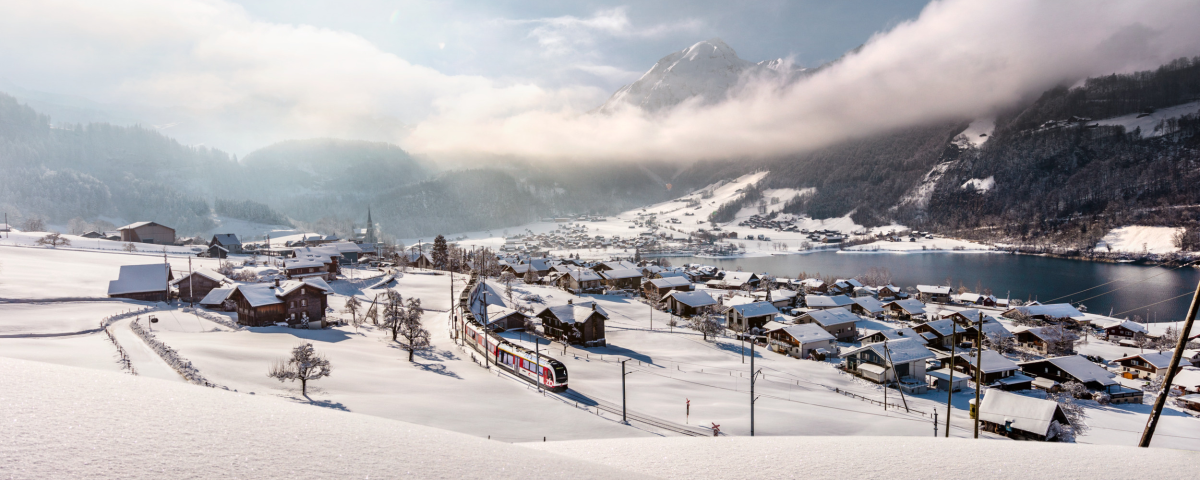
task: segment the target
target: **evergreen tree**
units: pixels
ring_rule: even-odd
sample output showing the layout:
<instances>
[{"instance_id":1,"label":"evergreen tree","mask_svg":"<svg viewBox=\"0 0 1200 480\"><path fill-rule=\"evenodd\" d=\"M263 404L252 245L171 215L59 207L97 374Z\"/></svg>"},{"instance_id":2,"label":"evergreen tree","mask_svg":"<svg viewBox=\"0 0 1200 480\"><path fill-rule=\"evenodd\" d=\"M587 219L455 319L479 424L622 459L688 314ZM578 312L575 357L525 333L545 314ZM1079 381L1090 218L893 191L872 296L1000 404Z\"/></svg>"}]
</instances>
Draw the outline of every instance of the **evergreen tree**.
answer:
<instances>
[{"instance_id":1,"label":"evergreen tree","mask_svg":"<svg viewBox=\"0 0 1200 480\"><path fill-rule=\"evenodd\" d=\"M444 270L447 268L449 256L449 252L447 242L444 236L440 234L435 237L433 250L431 256L433 263L433 268L439 270Z\"/></svg>"}]
</instances>

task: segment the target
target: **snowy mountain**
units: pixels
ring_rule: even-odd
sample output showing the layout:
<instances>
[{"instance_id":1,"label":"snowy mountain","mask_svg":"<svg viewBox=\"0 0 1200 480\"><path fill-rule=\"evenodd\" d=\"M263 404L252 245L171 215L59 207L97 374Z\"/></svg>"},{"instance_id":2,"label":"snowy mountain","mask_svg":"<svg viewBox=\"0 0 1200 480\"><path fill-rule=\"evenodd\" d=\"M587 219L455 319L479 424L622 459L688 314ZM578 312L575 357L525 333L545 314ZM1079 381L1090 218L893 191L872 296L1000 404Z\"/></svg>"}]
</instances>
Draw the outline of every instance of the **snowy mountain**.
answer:
<instances>
[{"instance_id":1,"label":"snowy mountain","mask_svg":"<svg viewBox=\"0 0 1200 480\"><path fill-rule=\"evenodd\" d=\"M731 90L747 79L764 76L789 82L805 72L783 59L770 60L756 63L741 59L734 50L719 38L712 38L661 58L651 69L635 82L620 89L596 111L609 114L624 104L636 106L651 112L674 106L690 98L702 96L704 103L714 103L726 97Z\"/></svg>"}]
</instances>

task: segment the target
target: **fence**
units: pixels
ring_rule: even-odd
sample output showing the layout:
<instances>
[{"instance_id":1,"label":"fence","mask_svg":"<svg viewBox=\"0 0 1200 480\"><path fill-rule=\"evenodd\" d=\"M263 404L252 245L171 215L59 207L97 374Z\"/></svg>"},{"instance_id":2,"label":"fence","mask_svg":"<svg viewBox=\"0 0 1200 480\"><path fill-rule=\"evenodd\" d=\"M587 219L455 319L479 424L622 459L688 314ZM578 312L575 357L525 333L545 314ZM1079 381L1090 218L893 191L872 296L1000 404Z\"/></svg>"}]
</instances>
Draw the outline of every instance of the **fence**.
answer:
<instances>
[{"instance_id":1,"label":"fence","mask_svg":"<svg viewBox=\"0 0 1200 480\"><path fill-rule=\"evenodd\" d=\"M104 330L109 339L115 346L121 359L122 369L127 370L133 375L137 375L137 371L133 366L127 353L117 341L110 329L106 327Z\"/></svg>"},{"instance_id":2,"label":"fence","mask_svg":"<svg viewBox=\"0 0 1200 480\"><path fill-rule=\"evenodd\" d=\"M243 330L247 328L232 321L227 317L207 312L199 308L185 308L181 310L186 313L191 313L197 316L221 325L236 331Z\"/></svg>"},{"instance_id":3,"label":"fence","mask_svg":"<svg viewBox=\"0 0 1200 480\"><path fill-rule=\"evenodd\" d=\"M895 409L904 409L910 413L916 413L933 419L933 414L909 408L902 405L887 402L886 404L882 401L858 395L848 391L842 390L838 387L834 387L833 390L837 393L853 398L872 403L873 404L887 407L891 407Z\"/></svg>"}]
</instances>

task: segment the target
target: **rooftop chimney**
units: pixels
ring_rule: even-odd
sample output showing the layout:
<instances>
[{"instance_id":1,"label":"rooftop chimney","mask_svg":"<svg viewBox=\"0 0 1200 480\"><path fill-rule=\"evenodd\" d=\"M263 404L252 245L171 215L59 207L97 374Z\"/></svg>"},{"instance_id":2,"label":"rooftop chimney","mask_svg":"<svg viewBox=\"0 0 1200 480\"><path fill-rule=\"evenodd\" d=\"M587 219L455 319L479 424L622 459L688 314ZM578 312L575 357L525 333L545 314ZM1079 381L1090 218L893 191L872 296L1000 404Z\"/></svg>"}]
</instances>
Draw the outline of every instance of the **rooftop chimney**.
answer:
<instances>
[{"instance_id":1,"label":"rooftop chimney","mask_svg":"<svg viewBox=\"0 0 1200 480\"><path fill-rule=\"evenodd\" d=\"M276 288L280 287L280 282L279 278L275 278L275 286Z\"/></svg>"}]
</instances>

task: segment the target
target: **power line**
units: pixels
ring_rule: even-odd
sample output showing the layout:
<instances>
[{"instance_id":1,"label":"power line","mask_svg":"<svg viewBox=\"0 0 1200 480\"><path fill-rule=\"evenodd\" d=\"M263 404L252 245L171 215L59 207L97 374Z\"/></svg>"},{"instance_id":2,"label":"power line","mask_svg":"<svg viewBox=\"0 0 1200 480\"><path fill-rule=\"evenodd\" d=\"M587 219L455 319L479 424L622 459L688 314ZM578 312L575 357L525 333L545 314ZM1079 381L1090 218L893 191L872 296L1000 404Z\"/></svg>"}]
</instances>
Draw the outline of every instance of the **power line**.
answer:
<instances>
[{"instance_id":1,"label":"power line","mask_svg":"<svg viewBox=\"0 0 1200 480\"><path fill-rule=\"evenodd\" d=\"M1197 261L1191 261L1173 268L1161 273L1130 284L1093 297L1089 297L1088 299L1080 300L1080 302L1096 298L1118 290L1142 283L1174 271L1181 268L1191 265ZM1046 301L1048 302L1052 302L1066 298L1107 285L1122 281L1120 280L1114 280L1108 282L1075 292Z\"/></svg>"},{"instance_id":2,"label":"power line","mask_svg":"<svg viewBox=\"0 0 1200 480\"><path fill-rule=\"evenodd\" d=\"M1189 290L1188 292L1168 299L1153 303L1145 305L1129 310L1115 314L1117 316L1132 312L1163 303L1171 301L1191 295L1195 292Z\"/></svg>"}]
</instances>

